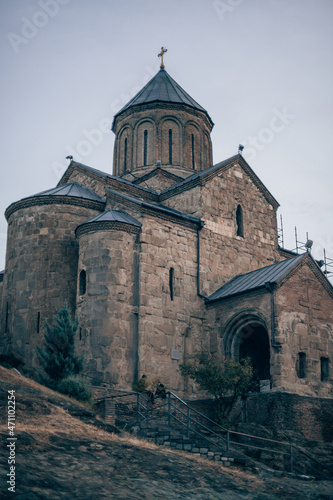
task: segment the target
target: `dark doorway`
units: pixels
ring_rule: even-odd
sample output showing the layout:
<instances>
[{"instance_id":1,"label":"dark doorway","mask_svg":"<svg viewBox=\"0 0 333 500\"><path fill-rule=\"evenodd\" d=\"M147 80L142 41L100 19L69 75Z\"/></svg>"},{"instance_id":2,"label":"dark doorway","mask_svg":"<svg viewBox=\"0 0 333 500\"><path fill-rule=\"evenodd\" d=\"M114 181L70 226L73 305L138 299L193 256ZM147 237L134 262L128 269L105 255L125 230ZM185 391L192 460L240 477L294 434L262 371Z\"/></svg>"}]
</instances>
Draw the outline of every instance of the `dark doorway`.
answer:
<instances>
[{"instance_id":1,"label":"dark doorway","mask_svg":"<svg viewBox=\"0 0 333 500\"><path fill-rule=\"evenodd\" d=\"M248 325L241 331L241 335L239 347L239 359L250 358L254 371L254 378L257 380L266 380L270 379L270 362L269 341L266 329L261 325Z\"/></svg>"}]
</instances>

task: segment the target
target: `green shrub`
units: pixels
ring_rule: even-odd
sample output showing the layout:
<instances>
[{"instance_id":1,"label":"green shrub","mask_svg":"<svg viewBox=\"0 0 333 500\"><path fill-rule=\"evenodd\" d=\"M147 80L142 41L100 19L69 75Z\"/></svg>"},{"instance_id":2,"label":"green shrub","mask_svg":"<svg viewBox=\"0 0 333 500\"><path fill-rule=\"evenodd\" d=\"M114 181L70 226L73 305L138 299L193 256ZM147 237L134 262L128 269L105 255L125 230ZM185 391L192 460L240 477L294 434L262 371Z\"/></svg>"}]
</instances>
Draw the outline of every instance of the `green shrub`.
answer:
<instances>
[{"instance_id":1,"label":"green shrub","mask_svg":"<svg viewBox=\"0 0 333 500\"><path fill-rule=\"evenodd\" d=\"M251 363L249 359L245 359L239 362L229 359L225 360L218 365L209 352L202 350L189 357L191 361L180 365L179 369L183 376L189 376L198 383L201 389L209 392L214 398L218 420L222 422L231 412L238 398L243 396L254 387L253 370Z\"/></svg>"},{"instance_id":2,"label":"green shrub","mask_svg":"<svg viewBox=\"0 0 333 500\"><path fill-rule=\"evenodd\" d=\"M74 343L77 326L77 320L71 321L71 314L66 302L63 307L57 310L52 328L46 322L45 326L47 331L44 335L44 344L43 349L37 348L37 356L45 373L44 382L50 388L56 389L61 380L74 375L78 375L82 370L82 360L75 355Z\"/></svg>"},{"instance_id":3,"label":"green shrub","mask_svg":"<svg viewBox=\"0 0 333 500\"><path fill-rule=\"evenodd\" d=\"M92 389L91 385L89 381L80 376L71 375L63 379L59 382L57 386L57 390L63 394L67 395L76 399L80 401L89 401L92 397Z\"/></svg>"}]
</instances>

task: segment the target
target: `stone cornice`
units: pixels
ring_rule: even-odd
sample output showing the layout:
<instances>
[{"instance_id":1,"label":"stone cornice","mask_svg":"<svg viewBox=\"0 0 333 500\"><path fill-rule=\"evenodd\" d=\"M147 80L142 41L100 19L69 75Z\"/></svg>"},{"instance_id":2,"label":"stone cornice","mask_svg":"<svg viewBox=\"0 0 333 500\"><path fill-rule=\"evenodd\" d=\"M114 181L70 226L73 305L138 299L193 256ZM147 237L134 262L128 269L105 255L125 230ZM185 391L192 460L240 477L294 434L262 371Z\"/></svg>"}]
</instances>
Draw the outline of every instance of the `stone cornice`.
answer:
<instances>
[{"instance_id":1,"label":"stone cornice","mask_svg":"<svg viewBox=\"0 0 333 500\"><path fill-rule=\"evenodd\" d=\"M5 214L7 221L11 215L18 210L28 208L34 206L49 205L53 205L57 204L77 206L83 207L99 211L103 211L105 206L105 202L100 202L77 197L63 196L52 196L49 195L45 196L40 196L27 198L13 203L6 209Z\"/></svg>"},{"instance_id":2,"label":"stone cornice","mask_svg":"<svg viewBox=\"0 0 333 500\"><path fill-rule=\"evenodd\" d=\"M116 129L119 122L131 115L136 114L142 111L152 110L156 109L157 110L161 109L164 110L173 110L184 112L184 111L192 115L197 118L198 117L202 119L210 132L214 125L207 112L206 113L190 106L182 103L171 103L155 101L144 104L139 104L129 107L119 114L115 116L113 122L112 126L112 130L114 133Z\"/></svg>"}]
</instances>

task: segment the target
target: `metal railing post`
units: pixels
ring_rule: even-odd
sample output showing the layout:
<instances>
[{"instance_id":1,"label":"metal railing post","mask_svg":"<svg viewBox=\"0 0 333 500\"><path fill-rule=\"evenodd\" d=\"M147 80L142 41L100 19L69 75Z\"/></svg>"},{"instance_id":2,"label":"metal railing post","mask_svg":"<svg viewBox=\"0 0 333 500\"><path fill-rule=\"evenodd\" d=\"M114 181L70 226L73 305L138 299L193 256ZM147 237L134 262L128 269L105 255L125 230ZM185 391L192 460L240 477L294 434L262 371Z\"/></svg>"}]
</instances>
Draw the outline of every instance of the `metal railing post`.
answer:
<instances>
[{"instance_id":1,"label":"metal railing post","mask_svg":"<svg viewBox=\"0 0 333 500\"><path fill-rule=\"evenodd\" d=\"M290 471L292 474L293 470L293 448L291 444L290 446Z\"/></svg>"},{"instance_id":2,"label":"metal railing post","mask_svg":"<svg viewBox=\"0 0 333 500\"><path fill-rule=\"evenodd\" d=\"M229 452L230 436L229 431L227 431L226 436L226 451Z\"/></svg>"},{"instance_id":3,"label":"metal railing post","mask_svg":"<svg viewBox=\"0 0 333 500\"><path fill-rule=\"evenodd\" d=\"M140 422L140 408L139 410L140 406L140 393L137 393L137 424L141 423Z\"/></svg>"},{"instance_id":4,"label":"metal railing post","mask_svg":"<svg viewBox=\"0 0 333 500\"><path fill-rule=\"evenodd\" d=\"M146 408L146 419L148 425L149 422L149 399L147 399Z\"/></svg>"},{"instance_id":5,"label":"metal railing post","mask_svg":"<svg viewBox=\"0 0 333 500\"><path fill-rule=\"evenodd\" d=\"M190 409L187 405L187 431L186 435L188 439L190 436Z\"/></svg>"},{"instance_id":6,"label":"metal railing post","mask_svg":"<svg viewBox=\"0 0 333 500\"><path fill-rule=\"evenodd\" d=\"M171 424L171 395L169 391L168 396L168 426L172 425Z\"/></svg>"}]
</instances>

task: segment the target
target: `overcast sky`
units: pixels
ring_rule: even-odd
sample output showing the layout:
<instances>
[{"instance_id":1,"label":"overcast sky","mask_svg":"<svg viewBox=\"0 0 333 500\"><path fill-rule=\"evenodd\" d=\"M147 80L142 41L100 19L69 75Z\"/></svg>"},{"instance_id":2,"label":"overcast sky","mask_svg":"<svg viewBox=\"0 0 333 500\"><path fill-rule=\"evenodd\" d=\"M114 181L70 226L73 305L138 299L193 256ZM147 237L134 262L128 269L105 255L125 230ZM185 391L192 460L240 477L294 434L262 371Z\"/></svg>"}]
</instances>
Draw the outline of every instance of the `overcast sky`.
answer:
<instances>
[{"instance_id":1,"label":"overcast sky","mask_svg":"<svg viewBox=\"0 0 333 500\"><path fill-rule=\"evenodd\" d=\"M92 167L111 173L114 137L112 132L95 132L106 123L158 71L159 61L157 55L162 45L168 49L165 59L166 70L209 114L215 124L212 134L214 164L235 154L240 143L245 145L244 155L256 173L280 204L279 214L283 214L285 247L295 248L294 227L298 229L299 240L305 242L307 230L314 243L313 256L320 259L325 246L328 257L333 258L332 196L333 174L330 148L332 144L333 34L333 0L14 0L0 0L1 43L1 161L2 183L0 206L0 268L4 268L5 254L6 222L3 213L9 204L22 198L55 186L68 164L67 155Z\"/></svg>"}]
</instances>

